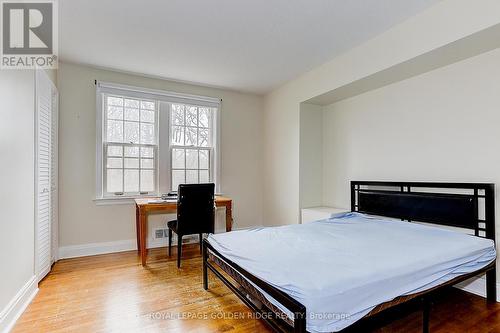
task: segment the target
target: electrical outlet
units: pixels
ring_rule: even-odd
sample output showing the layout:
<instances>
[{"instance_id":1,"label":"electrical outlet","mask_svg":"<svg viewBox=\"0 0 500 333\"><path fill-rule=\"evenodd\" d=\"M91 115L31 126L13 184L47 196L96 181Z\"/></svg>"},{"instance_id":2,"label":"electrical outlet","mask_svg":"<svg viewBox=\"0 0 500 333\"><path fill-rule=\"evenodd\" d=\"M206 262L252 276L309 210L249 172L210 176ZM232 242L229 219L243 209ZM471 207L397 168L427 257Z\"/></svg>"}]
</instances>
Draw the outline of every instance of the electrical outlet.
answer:
<instances>
[{"instance_id":1,"label":"electrical outlet","mask_svg":"<svg viewBox=\"0 0 500 333\"><path fill-rule=\"evenodd\" d=\"M166 238L168 235L168 230L161 228L157 228L159 229L154 229L154 239L159 239Z\"/></svg>"}]
</instances>

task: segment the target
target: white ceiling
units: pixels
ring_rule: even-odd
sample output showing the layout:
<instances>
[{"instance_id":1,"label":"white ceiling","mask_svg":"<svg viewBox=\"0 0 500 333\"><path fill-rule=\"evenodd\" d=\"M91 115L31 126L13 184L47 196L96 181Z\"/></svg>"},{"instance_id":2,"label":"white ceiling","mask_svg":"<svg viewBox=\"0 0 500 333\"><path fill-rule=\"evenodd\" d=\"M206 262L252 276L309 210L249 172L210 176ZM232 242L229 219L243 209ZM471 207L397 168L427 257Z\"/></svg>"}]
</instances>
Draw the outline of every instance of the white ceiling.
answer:
<instances>
[{"instance_id":1,"label":"white ceiling","mask_svg":"<svg viewBox=\"0 0 500 333\"><path fill-rule=\"evenodd\" d=\"M60 55L62 60L166 78L257 93L266 93L287 81L327 61L425 9L440 0L170 0L61 0L59 4L60 30Z\"/></svg>"}]
</instances>

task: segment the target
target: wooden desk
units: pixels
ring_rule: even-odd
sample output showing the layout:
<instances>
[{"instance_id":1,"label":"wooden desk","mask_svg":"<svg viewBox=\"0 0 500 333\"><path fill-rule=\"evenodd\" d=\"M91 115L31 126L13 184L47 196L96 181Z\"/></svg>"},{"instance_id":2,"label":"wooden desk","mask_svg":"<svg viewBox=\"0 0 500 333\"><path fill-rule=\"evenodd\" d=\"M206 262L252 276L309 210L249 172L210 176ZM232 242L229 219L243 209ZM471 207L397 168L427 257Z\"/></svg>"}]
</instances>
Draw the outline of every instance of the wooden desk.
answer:
<instances>
[{"instance_id":1,"label":"wooden desk","mask_svg":"<svg viewBox=\"0 0 500 333\"><path fill-rule=\"evenodd\" d=\"M149 203L149 201L156 198L149 198L147 199L135 199L136 209L136 223L137 245L138 250L141 256L142 265L146 266L147 252L146 244L147 236L147 230L148 214L155 212L156 213L175 213L177 209L177 202L153 203ZM232 199L220 196L216 196L215 201L216 207L226 207L226 230L227 232L231 231L233 221L232 216Z\"/></svg>"}]
</instances>

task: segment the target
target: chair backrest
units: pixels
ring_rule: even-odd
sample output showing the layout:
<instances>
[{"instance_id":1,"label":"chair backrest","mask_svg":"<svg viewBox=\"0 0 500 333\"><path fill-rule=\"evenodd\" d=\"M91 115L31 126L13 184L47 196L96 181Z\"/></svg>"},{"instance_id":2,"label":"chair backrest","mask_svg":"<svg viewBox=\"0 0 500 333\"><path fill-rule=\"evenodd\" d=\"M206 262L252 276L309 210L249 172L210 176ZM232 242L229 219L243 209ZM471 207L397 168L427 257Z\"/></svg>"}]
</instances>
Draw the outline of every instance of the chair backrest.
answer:
<instances>
[{"instance_id":1,"label":"chair backrest","mask_svg":"<svg viewBox=\"0 0 500 333\"><path fill-rule=\"evenodd\" d=\"M212 182L208 184L180 184L178 188L177 227L179 234L184 235L203 233L214 233L215 215L215 196L214 194L215 186Z\"/></svg>"}]
</instances>

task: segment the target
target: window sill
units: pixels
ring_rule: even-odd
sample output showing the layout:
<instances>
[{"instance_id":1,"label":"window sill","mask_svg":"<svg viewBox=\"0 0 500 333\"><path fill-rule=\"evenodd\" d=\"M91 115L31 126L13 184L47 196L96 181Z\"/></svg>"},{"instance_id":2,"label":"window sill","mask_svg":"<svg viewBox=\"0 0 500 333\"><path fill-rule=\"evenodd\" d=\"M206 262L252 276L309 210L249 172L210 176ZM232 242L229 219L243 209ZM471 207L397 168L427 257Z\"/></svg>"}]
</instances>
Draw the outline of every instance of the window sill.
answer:
<instances>
[{"instance_id":1,"label":"window sill","mask_svg":"<svg viewBox=\"0 0 500 333\"><path fill-rule=\"evenodd\" d=\"M144 198L154 198L158 196L154 195L152 196L132 197L127 197L107 198L97 198L93 199L94 203L98 206L109 205L128 205L135 204L135 199Z\"/></svg>"}]
</instances>

